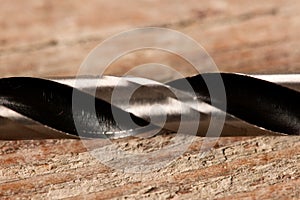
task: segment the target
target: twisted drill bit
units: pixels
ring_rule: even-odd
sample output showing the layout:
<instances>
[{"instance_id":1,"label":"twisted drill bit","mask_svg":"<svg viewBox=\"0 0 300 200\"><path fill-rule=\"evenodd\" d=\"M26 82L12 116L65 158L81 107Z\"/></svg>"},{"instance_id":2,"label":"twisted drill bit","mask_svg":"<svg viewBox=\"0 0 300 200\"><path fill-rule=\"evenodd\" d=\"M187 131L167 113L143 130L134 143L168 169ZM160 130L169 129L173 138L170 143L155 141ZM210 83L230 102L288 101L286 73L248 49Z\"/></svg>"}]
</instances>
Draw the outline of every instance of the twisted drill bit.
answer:
<instances>
[{"instance_id":1,"label":"twisted drill bit","mask_svg":"<svg viewBox=\"0 0 300 200\"><path fill-rule=\"evenodd\" d=\"M223 73L208 73L185 78L162 84L133 77L116 77L112 76L68 78L62 79L45 79L25 77L0 78L0 139L31 139L54 138L120 138L142 134L155 135L160 129L175 132L179 129L180 123L184 124L184 133L189 134L189 127L195 123L199 123L197 130L197 136L206 136L212 116L219 116L226 115L226 119L221 136L287 135L300 135L300 114L298 105L300 101L300 75L262 75L250 76L241 74ZM214 82L220 75L224 83L226 94L226 102L217 96L210 96L208 88L205 81ZM138 88L129 99L129 104L125 104L127 92L134 88ZM164 123L150 119L154 116L160 118L166 116ZM81 100L74 103L73 99L74 95ZM113 96L115 88L119 91L118 96ZM183 87L185 82L190 84L190 88ZM165 108L153 110L154 106L159 106ZM116 120L114 114L115 112L121 120ZM93 102L93 107L84 102ZM226 103L226 110L223 108Z\"/></svg>"}]
</instances>

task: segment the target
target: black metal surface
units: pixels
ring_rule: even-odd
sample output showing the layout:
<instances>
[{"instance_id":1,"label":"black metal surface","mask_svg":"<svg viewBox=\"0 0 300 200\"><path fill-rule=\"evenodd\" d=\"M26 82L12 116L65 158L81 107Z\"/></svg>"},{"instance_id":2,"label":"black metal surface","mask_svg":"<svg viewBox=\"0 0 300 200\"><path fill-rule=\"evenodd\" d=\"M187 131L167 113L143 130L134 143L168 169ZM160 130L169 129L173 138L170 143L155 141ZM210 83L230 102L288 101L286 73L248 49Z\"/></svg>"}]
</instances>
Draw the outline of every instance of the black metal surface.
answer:
<instances>
[{"instance_id":1,"label":"black metal surface","mask_svg":"<svg viewBox=\"0 0 300 200\"><path fill-rule=\"evenodd\" d=\"M130 130L137 127L129 127L125 120L123 123L116 123L111 112L112 108L121 115L125 115L125 112L100 99L94 99L94 97L69 86L47 80L35 78L17 78L6 78L0 80L0 104L43 125L70 135L78 136L78 135L75 125L76 122L85 131L81 133L81 137L105 137L105 133L109 133L111 136L120 132L122 126L122 130L127 130L127 135L131 135ZM72 97L74 91L81 103L74 106L75 110L72 107ZM95 101L96 117L93 117L93 111L91 107L84 102ZM147 124L146 121L131 114L132 118L139 124Z\"/></svg>"},{"instance_id":2,"label":"black metal surface","mask_svg":"<svg viewBox=\"0 0 300 200\"><path fill-rule=\"evenodd\" d=\"M294 135L300 135L300 109L299 105L300 101L300 93L294 90L266 81L243 75L222 73L221 76L223 80L226 92L227 106L226 112L238 118L255 125L272 131ZM205 80L211 83L218 78L215 74L205 74L187 78L197 95L198 99L208 103L214 102L217 107L221 109L223 104L220 101L216 95L214 99L210 98L209 92L206 86ZM181 89L181 79L170 83L169 85L178 89Z\"/></svg>"}]
</instances>

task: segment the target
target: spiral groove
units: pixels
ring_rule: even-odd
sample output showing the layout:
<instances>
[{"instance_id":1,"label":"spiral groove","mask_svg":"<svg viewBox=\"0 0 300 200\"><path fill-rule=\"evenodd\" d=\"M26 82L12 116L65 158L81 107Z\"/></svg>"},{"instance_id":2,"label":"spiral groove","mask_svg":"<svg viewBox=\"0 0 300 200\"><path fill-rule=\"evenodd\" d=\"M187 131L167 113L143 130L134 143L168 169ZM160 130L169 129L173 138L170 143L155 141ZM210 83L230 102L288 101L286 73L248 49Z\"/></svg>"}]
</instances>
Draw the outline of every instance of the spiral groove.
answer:
<instances>
[{"instance_id":1,"label":"spiral groove","mask_svg":"<svg viewBox=\"0 0 300 200\"><path fill-rule=\"evenodd\" d=\"M97 92L95 96L90 94L82 88L74 88L74 83L60 81L26 77L16 77L0 79L0 139L63 138L83 137L92 138L117 138L131 136L155 130L165 130L173 132L177 131L183 115L186 116L186 127L198 120L197 136L205 136L212 112L226 113L226 120L221 136L233 136L246 135L273 134L300 135L300 111L299 107L300 95L298 91L267 81L241 74L225 73L208 73L180 79L164 84L142 84L134 82L135 78L113 77L107 76L99 78L99 85L93 85L87 87L97 87ZM208 82L213 83L217 76L221 76L224 83L226 94L226 103L217 95L211 96L206 84ZM126 89L134 85L139 86L129 101L131 106L124 106L122 95L118 95L116 102L112 101L113 92L115 88L126 94ZM167 117L162 125L150 117L153 116L160 120L162 115ZM80 100L75 105L72 98L75 93ZM191 85L190 90L183 86L185 80ZM116 86L115 82L119 82L122 78L123 84ZM94 102L94 108L84 102ZM88 81L90 77L84 77L81 81ZM180 94L182 98L177 98L174 92ZM116 120L113 112L117 113L119 119ZM199 113L201 118L192 118ZM113 83L104 86L104 82ZM165 109L153 109L158 106ZM77 131L79 126L81 134Z\"/></svg>"}]
</instances>

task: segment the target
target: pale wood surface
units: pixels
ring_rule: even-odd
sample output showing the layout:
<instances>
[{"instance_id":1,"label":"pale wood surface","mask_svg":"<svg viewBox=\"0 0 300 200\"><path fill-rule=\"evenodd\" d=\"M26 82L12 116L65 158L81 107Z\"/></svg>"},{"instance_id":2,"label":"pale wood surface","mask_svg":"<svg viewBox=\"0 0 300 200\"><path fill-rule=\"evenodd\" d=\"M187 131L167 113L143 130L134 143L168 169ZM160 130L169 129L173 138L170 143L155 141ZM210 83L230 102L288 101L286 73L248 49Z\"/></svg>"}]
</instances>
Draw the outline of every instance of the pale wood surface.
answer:
<instances>
[{"instance_id":1,"label":"pale wood surface","mask_svg":"<svg viewBox=\"0 0 300 200\"><path fill-rule=\"evenodd\" d=\"M76 1L33 1L2 0L0 10L0 67L1 77L16 76L75 76L86 54L104 39L113 34L136 27L155 26L172 28L191 36L205 48L215 61L220 70L253 73L300 73L300 14L300 1L294 0L238 1L234 0L222 1L173 1L169 0L163 1L128 1L124 3L116 1L93 0L88 2ZM77 140L6 141L0 141L1 152L0 163L0 197L5 198L75 198L80 199L85 196L90 199L95 198L176 198L180 199L219 198L232 199L239 198L262 199L300 199L300 155L300 137L256 137L254 138L221 138L213 149L206 149L205 157L198 157L203 138L197 138L188 151L166 167L151 173L133 174L120 171L107 167L91 156L81 142ZM127 152L143 152L152 151L168 142L171 136L164 135L144 140L138 139L116 141ZM124 58L114 64L114 68L123 71L138 64L156 59L157 62L182 67L182 63L167 56L156 57L155 53L149 58L147 53L139 53Z\"/></svg>"}]
</instances>

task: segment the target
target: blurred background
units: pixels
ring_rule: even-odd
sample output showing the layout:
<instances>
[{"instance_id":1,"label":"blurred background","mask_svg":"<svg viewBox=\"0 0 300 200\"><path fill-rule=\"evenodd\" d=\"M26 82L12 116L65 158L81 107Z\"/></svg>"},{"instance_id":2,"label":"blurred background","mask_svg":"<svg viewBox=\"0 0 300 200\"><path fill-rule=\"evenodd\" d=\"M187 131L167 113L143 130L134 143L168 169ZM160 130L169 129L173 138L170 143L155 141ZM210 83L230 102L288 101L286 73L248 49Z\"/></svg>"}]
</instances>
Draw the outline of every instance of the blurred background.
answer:
<instances>
[{"instance_id":1,"label":"blurred background","mask_svg":"<svg viewBox=\"0 0 300 200\"><path fill-rule=\"evenodd\" d=\"M259 1L245 0L241 1L235 0L220 0L216 1L192 0L185 1L173 0L129 0L125 2L118 1L92 0L85 2L77 0L52 1L42 0L2 0L0 10L0 77L17 76L36 76L40 77L55 76L73 76L77 74L80 65L90 51L106 38L118 33L132 28L152 26L174 29L186 34L194 39L204 47L214 60L221 71L252 73L300 73L300 16L299 12L300 6L300 0L271 0ZM112 74L122 73L134 66L153 61L177 68L184 68L184 63L174 56L160 54L156 52L142 51L125 56L114 63Z\"/></svg>"}]
</instances>

